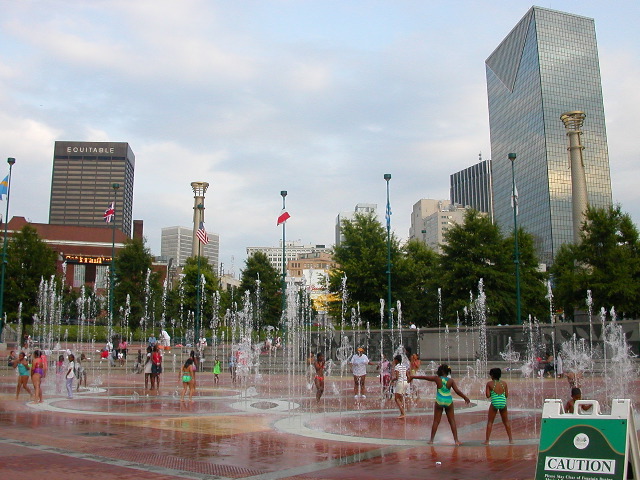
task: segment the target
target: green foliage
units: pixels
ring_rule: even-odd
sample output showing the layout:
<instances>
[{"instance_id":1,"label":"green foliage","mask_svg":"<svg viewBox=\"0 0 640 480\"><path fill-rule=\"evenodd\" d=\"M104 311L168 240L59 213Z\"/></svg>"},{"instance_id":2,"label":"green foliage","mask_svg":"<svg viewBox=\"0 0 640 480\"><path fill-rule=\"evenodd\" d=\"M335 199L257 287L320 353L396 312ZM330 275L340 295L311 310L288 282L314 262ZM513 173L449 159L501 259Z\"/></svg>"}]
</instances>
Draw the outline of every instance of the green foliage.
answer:
<instances>
[{"instance_id":1,"label":"green foliage","mask_svg":"<svg viewBox=\"0 0 640 480\"><path fill-rule=\"evenodd\" d=\"M575 308L585 309L587 290L591 290L594 309L615 307L618 313L631 318L640 316L640 247L638 232L629 215L622 212L620 205L604 208L589 208L586 213L586 220L581 230L580 244L574 245L563 245L556 257L552 270L554 278L556 305L570 315Z\"/></svg>"},{"instance_id":2,"label":"green foliage","mask_svg":"<svg viewBox=\"0 0 640 480\"><path fill-rule=\"evenodd\" d=\"M438 318L439 255L423 243L417 240L412 240L405 244L393 270L394 275L393 279L398 288L398 298L401 298L404 323L415 323L418 327L437 326Z\"/></svg>"},{"instance_id":3,"label":"green foliage","mask_svg":"<svg viewBox=\"0 0 640 480\"><path fill-rule=\"evenodd\" d=\"M266 325L277 326L281 320L282 308L282 289L281 276L273 267L270 263L266 254L260 252L256 252L245 260L245 266L241 277L240 294L244 295L245 292L249 292L249 299L256 306L256 299L259 309L254 309L254 321L256 326L261 325ZM255 298L258 286L259 279L260 294L259 298ZM261 313L262 318L258 318Z\"/></svg>"},{"instance_id":4,"label":"green foliage","mask_svg":"<svg viewBox=\"0 0 640 480\"><path fill-rule=\"evenodd\" d=\"M203 327L210 323L205 319L209 319L213 316L214 293L220 290L219 280L212 265L210 265L206 257L199 257L195 256L187 259L182 272L181 286L183 293L183 313L189 311L195 314L197 310L197 300L198 272L200 275L200 289L201 321L200 326Z\"/></svg>"},{"instance_id":5,"label":"green foliage","mask_svg":"<svg viewBox=\"0 0 640 480\"><path fill-rule=\"evenodd\" d=\"M37 301L38 291L41 279L49 280L56 272L56 253L41 240L35 228L30 225L26 225L10 239L7 248L7 262L5 280L4 309L9 319L15 318L17 314L19 303L22 302L22 311L23 323L31 323L33 315L37 313Z\"/></svg>"},{"instance_id":6,"label":"green foliage","mask_svg":"<svg viewBox=\"0 0 640 480\"><path fill-rule=\"evenodd\" d=\"M125 242L125 246L119 251L115 259L114 319L120 319L119 307L125 307L128 294L130 298L130 304L129 327L135 327L139 325L140 320L145 314L145 304L148 316L151 316L151 305L158 302L161 292L158 272L151 272L152 260L152 255L142 239L130 239Z\"/></svg>"},{"instance_id":7,"label":"green foliage","mask_svg":"<svg viewBox=\"0 0 640 480\"><path fill-rule=\"evenodd\" d=\"M455 322L457 314L462 316L463 308L469 305L471 296L477 297L479 280L483 279L487 302L489 323L514 323L516 308L516 287L513 248L513 237L504 239L498 226L492 224L488 217L470 209L465 215L464 224L452 227L445 236L447 242L443 247L443 253L441 257L441 281L445 317L447 322ZM519 229L521 296L521 309L523 318L530 314L539 315L545 312L539 308L544 300L544 275L538 271L538 263L533 247L533 238L528 234Z\"/></svg>"},{"instance_id":8,"label":"green foliage","mask_svg":"<svg viewBox=\"0 0 640 480\"><path fill-rule=\"evenodd\" d=\"M387 269L388 257L387 234L384 228L372 212L368 214L356 214L353 220L344 221L342 225L342 233L345 239L340 245L334 248L333 256L339 267L329 272L329 283L330 291L342 297L342 279L346 275L346 286L348 293L347 305L344 306L347 313L353 308L359 307L362 320L375 324L380 323L380 299L387 299ZM401 253L397 240L392 236L391 241L392 303L399 299L398 294L401 290L401 286L396 283L396 267L399 263ZM340 318L341 301L330 304L330 310L335 317Z\"/></svg>"}]
</instances>

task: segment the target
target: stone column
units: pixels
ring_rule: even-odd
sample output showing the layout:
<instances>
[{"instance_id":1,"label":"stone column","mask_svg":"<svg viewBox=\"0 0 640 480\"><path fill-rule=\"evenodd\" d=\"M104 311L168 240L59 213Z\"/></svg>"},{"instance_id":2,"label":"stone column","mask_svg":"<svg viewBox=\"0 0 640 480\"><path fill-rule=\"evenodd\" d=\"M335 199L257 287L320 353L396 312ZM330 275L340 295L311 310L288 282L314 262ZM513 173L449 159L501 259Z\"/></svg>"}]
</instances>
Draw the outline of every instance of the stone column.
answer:
<instances>
[{"instance_id":1,"label":"stone column","mask_svg":"<svg viewBox=\"0 0 640 480\"><path fill-rule=\"evenodd\" d=\"M578 243L580 239L580 233L581 227L585 220L586 212L588 205L588 197L585 170L582 152L584 148L581 143L581 128L586 116L584 112L576 111L563 113L560 117L564 124L569 138L569 145L568 149L570 158L570 162L572 185L572 203L573 225L573 239L574 243Z\"/></svg>"},{"instance_id":2,"label":"stone column","mask_svg":"<svg viewBox=\"0 0 640 480\"><path fill-rule=\"evenodd\" d=\"M191 256L194 257L199 255L199 241L196 235L196 233L201 223L204 222L204 204L205 194L209 185L207 182L192 182L191 184L194 194L194 207L192 241L192 251Z\"/></svg>"}]
</instances>

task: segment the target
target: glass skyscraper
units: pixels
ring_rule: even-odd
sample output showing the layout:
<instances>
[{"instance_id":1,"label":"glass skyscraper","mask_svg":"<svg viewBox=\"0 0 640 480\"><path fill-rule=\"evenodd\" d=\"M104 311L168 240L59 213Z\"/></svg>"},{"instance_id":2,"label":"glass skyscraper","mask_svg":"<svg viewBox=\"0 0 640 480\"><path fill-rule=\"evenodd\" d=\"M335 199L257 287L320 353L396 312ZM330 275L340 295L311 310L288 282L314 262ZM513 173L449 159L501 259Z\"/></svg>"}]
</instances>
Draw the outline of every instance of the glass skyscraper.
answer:
<instances>
[{"instance_id":1,"label":"glass skyscraper","mask_svg":"<svg viewBox=\"0 0 640 480\"><path fill-rule=\"evenodd\" d=\"M460 205L464 207L470 207L480 212L486 213L493 219L493 213L491 189L491 160L482 161L465 169L450 175L450 200L452 205Z\"/></svg>"},{"instance_id":2,"label":"glass skyscraper","mask_svg":"<svg viewBox=\"0 0 640 480\"><path fill-rule=\"evenodd\" d=\"M581 111L586 113L582 139L589 205L603 208L612 204L611 187L605 121L594 19L533 6L486 61L486 67L492 158L494 219L507 233L513 229L512 174L508 153L516 153L515 178L518 197L518 226L534 235L537 250L543 262L550 264L562 243L574 242L572 226L571 176L566 131L560 117L564 112Z\"/></svg>"}]
</instances>

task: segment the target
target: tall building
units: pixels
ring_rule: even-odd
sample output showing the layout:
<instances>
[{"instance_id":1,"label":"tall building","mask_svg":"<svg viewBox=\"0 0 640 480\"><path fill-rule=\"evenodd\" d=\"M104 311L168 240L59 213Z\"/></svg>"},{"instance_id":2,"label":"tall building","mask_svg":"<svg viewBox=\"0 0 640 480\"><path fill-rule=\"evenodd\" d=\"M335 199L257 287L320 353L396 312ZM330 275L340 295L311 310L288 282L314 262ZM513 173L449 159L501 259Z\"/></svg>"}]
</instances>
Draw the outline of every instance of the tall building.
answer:
<instances>
[{"instance_id":1,"label":"tall building","mask_svg":"<svg viewBox=\"0 0 640 480\"><path fill-rule=\"evenodd\" d=\"M335 231L335 246L339 246L345 239L342 233L342 223L347 220L353 220L356 214L366 214L371 213L376 214L377 204L363 203L357 203L353 211L347 211L339 213L336 218Z\"/></svg>"},{"instance_id":2,"label":"tall building","mask_svg":"<svg viewBox=\"0 0 640 480\"><path fill-rule=\"evenodd\" d=\"M105 223L103 216L111 202L115 202L115 227L131 237L135 157L128 143L122 142L87 142L55 141L49 219L50 224L94 227L114 225ZM118 189L111 188L114 183L119 185Z\"/></svg>"},{"instance_id":3,"label":"tall building","mask_svg":"<svg viewBox=\"0 0 640 480\"><path fill-rule=\"evenodd\" d=\"M286 241L285 250L286 259L287 263L293 260L296 260L303 255L308 255L318 253L330 253L332 250L324 245L303 245L295 241ZM257 252L261 252L266 255L270 263L278 272L282 272L283 268L283 253L282 240L279 240L279 246L271 247L246 247L247 256L250 256Z\"/></svg>"},{"instance_id":4,"label":"tall building","mask_svg":"<svg viewBox=\"0 0 640 480\"><path fill-rule=\"evenodd\" d=\"M409 235L409 240L418 240L423 242L436 252L441 253L441 245L446 243L444 237L446 233L453 225L463 223L466 208L450 204L447 200L423 199L415 203L413 207Z\"/></svg>"},{"instance_id":5,"label":"tall building","mask_svg":"<svg viewBox=\"0 0 640 480\"><path fill-rule=\"evenodd\" d=\"M514 153L518 156L513 164L518 197L518 226L534 235L535 244L543 262L550 263L562 244L574 241L572 226L571 173L566 132L560 117L564 112L581 111L586 113L582 138L589 204L596 207L606 207L612 204L611 187L605 121L594 20L589 18L533 6L486 61L486 69L491 139L494 218L505 230L513 229L512 188L512 165L507 154Z\"/></svg>"},{"instance_id":6,"label":"tall building","mask_svg":"<svg viewBox=\"0 0 640 480\"><path fill-rule=\"evenodd\" d=\"M481 212L487 213L489 218L493 218L493 211L491 190L492 186L491 175L491 160L480 160L480 162L460 171L450 175L450 196L451 204L465 207L469 207Z\"/></svg>"},{"instance_id":7,"label":"tall building","mask_svg":"<svg viewBox=\"0 0 640 480\"><path fill-rule=\"evenodd\" d=\"M167 262L171 259L173 259L172 265L179 267L184 266L187 258L192 257L193 235L193 230L191 227L177 226L161 228L161 255ZM216 270L218 265L219 257L219 235L206 231L209 238L209 243L201 246L202 257L206 257L212 267Z\"/></svg>"}]
</instances>

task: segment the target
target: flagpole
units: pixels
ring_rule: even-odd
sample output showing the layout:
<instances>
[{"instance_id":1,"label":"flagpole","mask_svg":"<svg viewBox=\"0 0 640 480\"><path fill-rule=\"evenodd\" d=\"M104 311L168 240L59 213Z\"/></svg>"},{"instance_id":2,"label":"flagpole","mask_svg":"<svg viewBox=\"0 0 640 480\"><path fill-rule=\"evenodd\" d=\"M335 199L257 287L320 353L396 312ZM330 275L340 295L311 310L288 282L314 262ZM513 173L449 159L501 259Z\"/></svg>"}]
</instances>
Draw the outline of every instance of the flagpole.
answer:
<instances>
[{"instance_id":1,"label":"flagpole","mask_svg":"<svg viewBox=\"0 0 640 480\"><path fill-rule=\"evenodd\" d=\"M384 178L386 182L386 192L387 196L386 215L387 241L387 300L388 322L388 328L393 329L393 314L391 290L391 248L390 225L390 219L391 211L390 206L389 183L392 174L384 174Z\"/></svg>"},{"instance_id":2,"label":"flagpole","mask_svg":"<svg viewBox=\"0 0 640 480\"><path fill-rule=\"evenodd\" d=\"M516 279L516 324L522 324L521 311L520 272L520 259L518 239L517 214L518 206L518 200L516 195L515 174L515 168L514 166L516 158L516 153L509 153L507 158L511 161L512 179L512 193L513 207L514 229L514 259Z\"/></svg>"},{"instance_id":3,"label":"flagpole","mask_svg":"<svg viewBox=\"0 0 640 480\"><path fill-rule=\"evenodd\" d=\"M282 295L281 312L283 323L286 329L286 324L284 321L286 306L286 242L285 238L286 230L286 219L282 224L282 279L282 286L281 284ZM283 211L284 213L286 208L285 203L285 198L287 195L287 191L283 190L280 193L282 197L282 205Z\"/></svg>"},{"instance_id":4,"label":"flagpole","mask_svg":"<svg viewBox=\"0 0 640 480\"><path fill-rule=\"evenodd\" d=\"M12 168L16 161L14 157L10 157L6 160L9 165L9 171L7 189L6 211L4 225L5 226L4 231L1 272L0 283L0 340L1 342L4 323L4 300L5 280L5 276L7 261L7 246L8 226L9 218L8 218L10 194Z\"/></svg>"},{"instance_id":5,"label":"flagpole","mask_svg":"<svg viewBox=\"0 0 640 480\"><path fill-rule=\"evenodd\" d=\"M200 275L201 267L201 254L202 242L199 237L198 240L197 271L197 280L196 287L197 285L196 300L196 315L194 327L194 343L199 341L200 337L201 311L201 273ZM204 204L198 204L197 207L200 211L199 217L201 220L199 227L200 228L204 229L203 214Z\"/></svg>"},{"instance_id":6,"label":"flagpole","mask_svg":"<svg viewBox=\"0 0 640 480\"><path fill-rule=\"evenodd\" d=\"M113 213L111 220L112 222L112 251L110 268L109 281L109 323L110 327L113 326L114 300L115 260L115 239L116 221L115 210L117 191L120 187L120 183L113 183L112 188L114 192ZM112 332L108 332L109 338Z\"/></svg>"}]
</instances>

